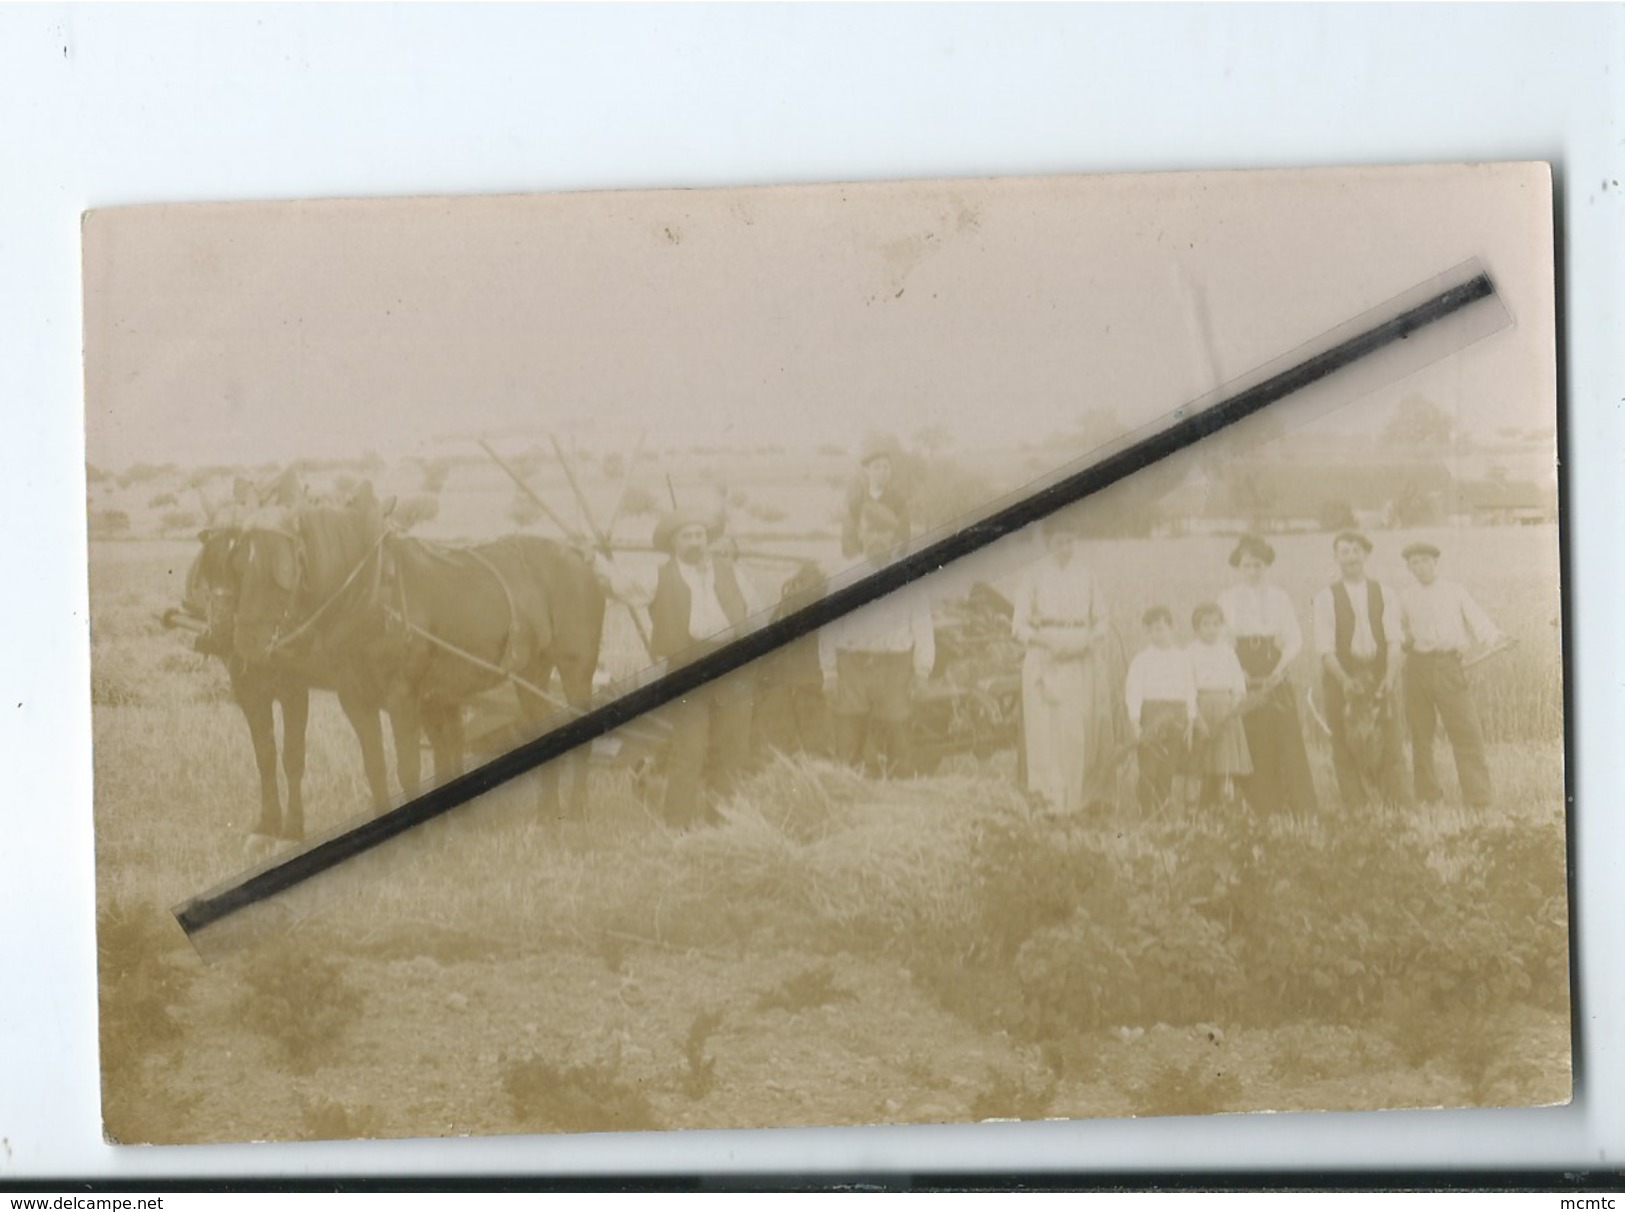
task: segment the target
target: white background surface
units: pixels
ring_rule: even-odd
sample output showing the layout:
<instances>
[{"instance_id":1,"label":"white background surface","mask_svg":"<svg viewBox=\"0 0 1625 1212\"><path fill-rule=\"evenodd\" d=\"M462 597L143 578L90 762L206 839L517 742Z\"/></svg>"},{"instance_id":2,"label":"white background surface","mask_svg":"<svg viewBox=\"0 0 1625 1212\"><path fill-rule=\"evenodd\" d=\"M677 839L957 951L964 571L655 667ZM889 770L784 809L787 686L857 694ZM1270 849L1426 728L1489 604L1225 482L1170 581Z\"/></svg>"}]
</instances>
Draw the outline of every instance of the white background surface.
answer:
<instances>
[{"instance_id":1,"label":"white background surface","mask_svg":"<svg viewBox=\"0 0 1625 1212\"><path fill-rule=\"evenodd\" d=\"M1625 813L1620 526L1625 448L1625 150L1625 12L1616 7L734 7L147 7L0 8L0 568L0 1177L526 1171L1175 1169L1621 1165L1625 1158ZM291 1146L113 1150L98 1129L77 217L87 207L134 202L503 191L1475 159L1546 159L1556 166L1564 258L1576 799L1574 868L1579 907L1581 1082L1574 1107L1533 1111L1257 1116L1194 1120Z\"/></svg>"}]
</instances>

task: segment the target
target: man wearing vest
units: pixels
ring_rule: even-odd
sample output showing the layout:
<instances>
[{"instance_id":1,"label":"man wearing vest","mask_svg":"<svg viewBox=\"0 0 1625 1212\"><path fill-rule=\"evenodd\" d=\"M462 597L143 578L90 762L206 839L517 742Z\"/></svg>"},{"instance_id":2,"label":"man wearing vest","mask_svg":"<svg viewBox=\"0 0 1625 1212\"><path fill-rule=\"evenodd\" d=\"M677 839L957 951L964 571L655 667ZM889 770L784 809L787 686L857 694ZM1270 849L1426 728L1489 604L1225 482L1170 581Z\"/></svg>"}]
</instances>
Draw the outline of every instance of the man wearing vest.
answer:
<instances>
[{"instance_id":1,"label":"man wearing vest","mask_svg":"<svg viewBox=\"0 0 1625 1212\"><path fill-rule=\"evenodd\" d=\"M671 665L686 663L724 643L736 627L759 609L746 579L741 577L732 561L713 554L711 548L721 529L718 520L693 510L675 510L658 521L652 545L670 555L659 571L651 594L602 560L598 569L616 598L635 604L647 604L651 624L650 655ZM751 732L750 671L736 671L688 695L668 709L672 732L667 752L664 814L668 825L683 829L701 822L701 786L715 799L727 794L749 761Z\"/></svg>"},{"instance_id":2,"label":"man wearing vest","mask_svg":"<svg viewBox=\"0 0 1625 1212\"><path fill-rule=\"evenodd\" d=\"M1365 576L1365 564L1373 545L1362 533L1346 530L1335 537L1333 547L1341 577L1314 597L1313 605L1314 634L1324 673L1323 679L1334 766L1344 807L1362 808L1376 798L1400 805L1410 801L1405 782L1403 743L1396 694L1402 658L1402 611L1398 595L1387 586Z\"/></svg>"}]
</instances>

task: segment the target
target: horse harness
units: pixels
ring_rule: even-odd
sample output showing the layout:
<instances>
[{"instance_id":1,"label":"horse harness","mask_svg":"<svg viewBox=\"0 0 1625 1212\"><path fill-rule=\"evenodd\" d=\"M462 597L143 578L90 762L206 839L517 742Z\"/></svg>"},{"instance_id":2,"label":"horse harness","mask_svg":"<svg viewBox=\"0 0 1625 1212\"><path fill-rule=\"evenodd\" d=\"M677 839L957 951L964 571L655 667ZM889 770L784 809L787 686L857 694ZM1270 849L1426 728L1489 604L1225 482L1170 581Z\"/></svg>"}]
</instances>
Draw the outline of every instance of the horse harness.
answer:
<instances>
[{"instance_id":1,"label":"horse harness","mask_svg":"<svg viewBox=\"0 0 1625 1212\"><path fill-rule=\"evenodd\" d=\"M393 569L394 604L383 604L384 612L398 629L463 659L466 663L492 671L509 680L516 680L516 675L528 662L517 598L511 583L494 562L473 547L447 549L471 558L485 570L501 589L507 609L508 619L501 656L496 666L447 641L412 621L407 595L406 579L396 562Z\"/></svg>"},{"instance_id":2,"label":"horse harness","mask_svg":"<svg viewBox=\"0 0 1625 1212\"><path fill-rule=\"evenodd\" d=\"M287 632L283 630L293 617L295 604L305 579L308 563L303 540L294 535L288 535L293 544L295 567L285 610L274 628L267 652L273 655L304 637L316 624L348 591L369 564L373 566L372 586L367 599L377 601L381 584L383 560L372 558L380 552L389 536L387 529L377 539L340 584L312 613Z\"/></svg>"}]
</instances>

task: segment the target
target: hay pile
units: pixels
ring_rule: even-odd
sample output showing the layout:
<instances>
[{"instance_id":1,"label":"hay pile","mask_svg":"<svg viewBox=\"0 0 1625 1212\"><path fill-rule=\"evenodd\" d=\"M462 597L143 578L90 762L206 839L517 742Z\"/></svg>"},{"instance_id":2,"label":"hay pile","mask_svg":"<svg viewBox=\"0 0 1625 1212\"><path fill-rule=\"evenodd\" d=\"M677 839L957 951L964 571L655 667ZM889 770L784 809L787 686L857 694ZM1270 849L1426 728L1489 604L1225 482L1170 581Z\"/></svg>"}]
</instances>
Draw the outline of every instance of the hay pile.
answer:
<instances>
[{"instance_id":1,"label":"hay pile","mask_svg":"<svg viewBox=\"0 0 1625 1212\"><path fill-rule=\"evenodd\" d=\"M880 783L843 767L806 759L781 758L746 784L724 807L721 827L682 838L675 857L716 896L737 908L754 905L785 927L825 945L906 945L915 934L969 930L976 919L977 846L992 815L1019 806L1019 794L1000 781L959 777Z\"/></svg>"}]
</instances>

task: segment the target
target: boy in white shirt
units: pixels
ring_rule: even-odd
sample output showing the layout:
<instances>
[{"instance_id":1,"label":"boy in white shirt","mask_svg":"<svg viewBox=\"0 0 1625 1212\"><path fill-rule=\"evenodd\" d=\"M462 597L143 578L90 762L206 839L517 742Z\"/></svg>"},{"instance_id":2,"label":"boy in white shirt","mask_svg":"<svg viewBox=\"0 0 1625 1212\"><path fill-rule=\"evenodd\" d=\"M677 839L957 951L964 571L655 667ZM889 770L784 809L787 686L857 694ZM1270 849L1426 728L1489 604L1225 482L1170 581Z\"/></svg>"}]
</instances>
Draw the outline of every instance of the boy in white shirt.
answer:
<instances>
[{"instance_id":1,"label":"boy in white shirt","mask_svg":"<svg viewBox=\"0 0 1625 1212\"><path fill-rule=\"evenodd\" d=\"M1171 799L1175 777L1183 773L1191 735L1198 717L1196 685L1188 652L1176 646L1173 617L1169 608L1159 605L1148 609L1141 618L1151 642L1134 657L1129 666L1125 690L1131 733L1138 750L1140 805L1147 811L1159 810Z\"/></svg>"}]
</instances>

